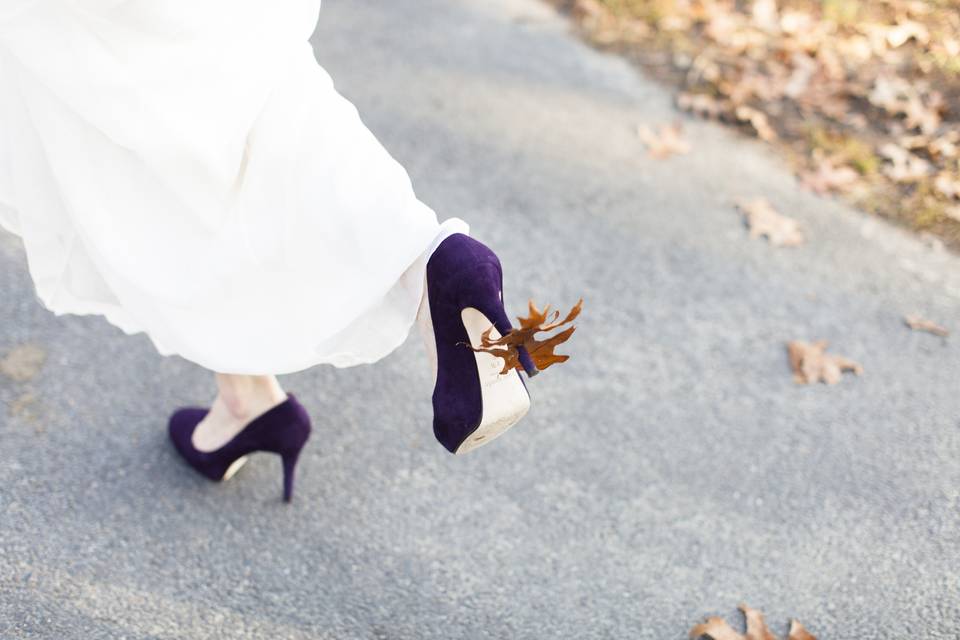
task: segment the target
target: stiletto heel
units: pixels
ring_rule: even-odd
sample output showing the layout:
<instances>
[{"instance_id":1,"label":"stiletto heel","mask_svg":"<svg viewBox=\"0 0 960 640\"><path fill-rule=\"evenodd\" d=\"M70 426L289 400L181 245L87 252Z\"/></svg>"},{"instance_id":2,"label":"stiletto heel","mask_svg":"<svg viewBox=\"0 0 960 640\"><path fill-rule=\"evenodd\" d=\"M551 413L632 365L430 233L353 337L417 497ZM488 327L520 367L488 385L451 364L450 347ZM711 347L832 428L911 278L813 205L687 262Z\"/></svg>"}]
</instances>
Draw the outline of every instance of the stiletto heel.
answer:
<instances>
[{"instance_id":1,"label":"stiletto heel","mask_svg":"<svg viewBox=\"0 0 960 640\"><path fill-rule=\"evenodd\" d=\"M540 371L535 365L532 358L526 348L522 346L518 347L519 356L519 360L529 378L537 375Z\"/></svg>"},{"instance_id":2,"label":"stiletto heel","mask_svg":"<svg viewBox=\"0 0 960 640\"><path fill-rule=\"evenodd\" d=\"M502 336L507 334L514 329L505 311L502 299L502 271L499 276L500 287L495 296L487 295L477 300L477 307L493 324L498 333ZM525 346L518 346L518 359L528 377L536 376L539 372Z\"/></svg>"},{"instance_id":3,"label":"stiletto heel","mask_svg":"<svg viewBox=\"0 0 960 640\"><path fill-rule=\"evenodd\" d=\"M292 499L295 467L299 456L300 451L299 449L294 452L282 454L283 476L283 500L289 503Z\"/></svg>"},{"instance_id":4,"label":"stiletto heel","mask_svg":"<svg viewBox=\"0 0 960 640\"><path fill-rule=\"evenodd\" d=\"M173 413L169 422L169 435L175 447L182 457L196 470L213 481L223 481L232 476L245 457L255 452L269 452L281 455L283 464L283 500L289 502L292 496L294 471L299 455L311 435L311 422L306 410L289 392L286 400L270 409L246 425L231 441L215 451L200 451L193 444L192 437L197 426L208 413L208 409L196 407L182 408Z\"/></svg>"}]
</instances>

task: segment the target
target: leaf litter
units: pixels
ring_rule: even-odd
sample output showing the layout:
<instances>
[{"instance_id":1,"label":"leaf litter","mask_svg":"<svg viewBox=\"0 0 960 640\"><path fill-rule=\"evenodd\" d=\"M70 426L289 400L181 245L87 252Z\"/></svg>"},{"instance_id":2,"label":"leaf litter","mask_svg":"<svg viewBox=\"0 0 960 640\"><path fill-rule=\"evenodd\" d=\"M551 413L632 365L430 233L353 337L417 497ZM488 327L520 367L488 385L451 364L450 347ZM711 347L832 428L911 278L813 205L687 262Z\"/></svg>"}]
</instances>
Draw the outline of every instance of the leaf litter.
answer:
<instances>
[{"instance_id":1,"label":"leaf litter","mask_svg":"<svg viewBox=\"0 0 960 640\"><path fill-rule=\"evenodd\" d=\"M838 193L860 208L941 237L947 245L960 250L960 13L955 2L834 0L548 0L571 13L589 39L601 47L626 54L658 78L677 87L677 107L700 116L723 121L761 139L774 143L795 161L802 184L819 193Z\"/></svg>"}]
</instances>

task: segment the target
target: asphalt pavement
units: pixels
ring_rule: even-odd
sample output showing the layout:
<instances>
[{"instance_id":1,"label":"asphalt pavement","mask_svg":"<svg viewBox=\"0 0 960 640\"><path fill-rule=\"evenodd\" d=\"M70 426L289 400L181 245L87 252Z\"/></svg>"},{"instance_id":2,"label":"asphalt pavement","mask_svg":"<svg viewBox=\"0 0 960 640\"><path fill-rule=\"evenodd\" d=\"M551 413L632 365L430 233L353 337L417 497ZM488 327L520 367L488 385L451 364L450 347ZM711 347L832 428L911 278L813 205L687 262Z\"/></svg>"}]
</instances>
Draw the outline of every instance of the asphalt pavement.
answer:
<instances>
[{"instance_id":1,"label":"asphalt pavement","mask_svg":"<svg viewBox=\"0 0 960 640\"><path fill-rule=\"evenodd\" d=\"M229 483L214 485L184 466L166 440L165 419L175 406L211 400L209 374L182 359L158 357L144 335L127 337L98 317L54 317L36 302L18 239L0 235L0 240L0 460L0 639L211 638L529 639L680 639L706 615L736 616L740 601L763 610L778 634L796 617L820 638L958 638L960 617L960 259L931 243L800 189L786 165L765 146L712 123L688 119L673 110L669 93L616 56L596 52L578 40L567 21L536 0L326 0L314 41L318 58L390 151L408 168L419 195L441 215L464 217L505 263L508 310L520 314L528 297L562 307L586 299L578 331L566 348L573 359L530 381L533 408L523 423L495 442L465 457L452 457L432 438L430 370L417 336L377 365L338 370L325 365L282 379L313 413L316 432L301 461L294 504L280 502L280 459L258 455ZM832 349L863 364L864 374L832 387L792 382L784 342L829 339ZM762 196L802 223L809 242L783 250L749 237L733 205L738 198ZM636 126L665 124L682 117L694 151L668 160L650 159L636 133ZM908 330L902 317L916 312L955 329L948 339Z\"/></svg>"}]
</instances>

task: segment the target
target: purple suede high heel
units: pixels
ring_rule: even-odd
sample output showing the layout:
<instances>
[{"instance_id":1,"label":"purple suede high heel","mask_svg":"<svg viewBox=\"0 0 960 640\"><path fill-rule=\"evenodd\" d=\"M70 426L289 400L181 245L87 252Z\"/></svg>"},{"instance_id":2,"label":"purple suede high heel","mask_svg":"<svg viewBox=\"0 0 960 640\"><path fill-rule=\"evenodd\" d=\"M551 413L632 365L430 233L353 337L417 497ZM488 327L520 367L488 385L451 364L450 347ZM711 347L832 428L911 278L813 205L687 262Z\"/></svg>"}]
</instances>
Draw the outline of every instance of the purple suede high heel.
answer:
<instances>
[{"instance_id":1,"label":"purple suede high heel","mask_svg":"<svg viewBox=\"0 0 960 640\"><path fill-rule=\"evenodd\" d=\"M262 451L276 453L281 456L283 467L283 500L289 502L292 497L295 467L299 456L311 433L311 424L309 416L304 408L289 392L285 401L273 407L252 421L230 441L217 450L207 452L196 449L192 441L194 431L210 409L195 407L182 408L174 412L169 421L169 435L175 447L188 464L213 481L222 481L230 478L251 453Z\"/></svg>"},{"instance_id":2,"label":"purple suede high heel","mask_svg":"<svg viewBox=\"0 0 960 640\"><path fill-rule=\"evenodd\" d=\"M453 234L442 241L431 255L426 268L428 318L422 312L421 323L436 366L436 381L432 399L434 412L433 428L437 440L453 454L462 454L491 441L519 421L529 409L530 400L524 381L516 369L501 374L503 360L488 353L472 351L467 345L480 346L481 334L493 325L493 339L512 331L512 326L503 306L502 291L502 268L498 258L487 246L464 234ZM518 359L529 376L538 372L530 357L521 346Z\"/></svg>"}]
</instances>

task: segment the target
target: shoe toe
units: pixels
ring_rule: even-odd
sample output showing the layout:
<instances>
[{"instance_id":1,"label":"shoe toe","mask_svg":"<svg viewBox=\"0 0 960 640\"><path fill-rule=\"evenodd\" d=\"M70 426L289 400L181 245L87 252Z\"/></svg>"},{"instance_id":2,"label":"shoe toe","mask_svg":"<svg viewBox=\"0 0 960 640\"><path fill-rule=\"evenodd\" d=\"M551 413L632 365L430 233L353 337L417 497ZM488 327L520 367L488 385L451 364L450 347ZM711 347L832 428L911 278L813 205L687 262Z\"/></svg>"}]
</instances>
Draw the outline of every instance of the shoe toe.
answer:
<instances>
[{"instance_id":1,"label":"shoe toe","mask_svg":"<svg viewBox=\"0 0 960 640\"><path fill-rule=\"evenodd\" d=\"M170 418L168 426L168 431L170 439L179 452L189 458L194 449L192 442L192 434L196 427L200 423L207 413L207 409L193 408L183 408L174 412Z\"/></svg>"}]
</instances>

